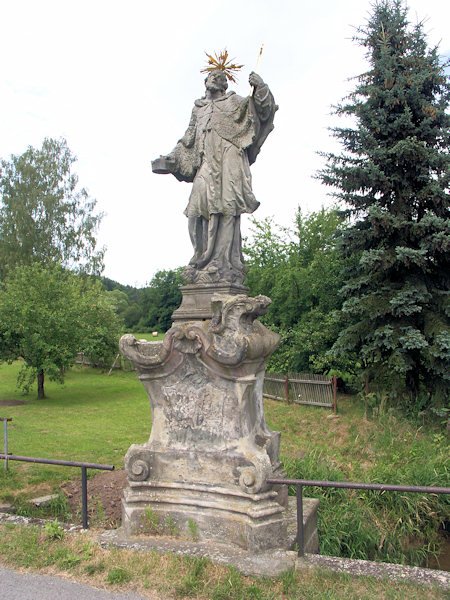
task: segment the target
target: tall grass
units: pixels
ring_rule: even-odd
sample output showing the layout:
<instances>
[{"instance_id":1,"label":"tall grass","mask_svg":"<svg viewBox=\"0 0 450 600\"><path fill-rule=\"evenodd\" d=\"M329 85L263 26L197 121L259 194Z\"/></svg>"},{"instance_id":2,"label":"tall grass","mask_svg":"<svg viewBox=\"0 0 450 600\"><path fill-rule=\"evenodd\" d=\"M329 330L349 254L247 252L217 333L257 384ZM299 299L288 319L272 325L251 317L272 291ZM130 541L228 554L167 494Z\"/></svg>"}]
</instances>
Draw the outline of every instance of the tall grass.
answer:
<instances>
[{"instance_id":1,"label":"tall grass","mask_svg":"<svg viewBox=\"0 0 450 600\"><path fill-rule=\"evenodd\" d=\"M438 533L439 526L449 515L449 497L444 495L350 490L331 488L304 488L305 494L321 499L319 511L319 529L320 553L329 555L415 565L426 564L430 558L438 553L442 540ZM410 423L390 413L379 417L375 427L369 428L361 441L370 447L377 459L362 475L365 482L407 485L450 487L448 463L448 446L442 438L414 431ZM329 454L317 449L308 452L301 458L284 457L284 466L289 477L308 479L340 481L349 479L343 469L336 466Z\"/></svg>"}]
</instances>

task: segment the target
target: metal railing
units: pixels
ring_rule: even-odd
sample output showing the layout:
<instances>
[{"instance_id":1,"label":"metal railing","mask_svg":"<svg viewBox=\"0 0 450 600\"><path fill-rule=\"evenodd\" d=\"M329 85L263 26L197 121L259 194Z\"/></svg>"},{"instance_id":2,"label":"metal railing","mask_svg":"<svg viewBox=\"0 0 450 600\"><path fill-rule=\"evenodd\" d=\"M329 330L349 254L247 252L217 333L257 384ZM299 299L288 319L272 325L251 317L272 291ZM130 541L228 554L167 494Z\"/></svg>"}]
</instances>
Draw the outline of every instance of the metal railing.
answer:
<instances>
[{"instance_id":1,"label":"metal railing","mask_svg":"<svg viewBox=\"0 0 450 600\"><path fill-rule=\"evenodd\" d=\"M88 529L87 496L87 468L113 471L115 467L111 465L72 461L21 456L4 453L0 454L0 459L7 461L12 460L26 462L47 464L61 466L76 467L81 468L82 500L82 520L83 528Z\"/></svg>"},{"instance_id":2,"label":"metal railing","mask_svg":"<svg viewBox=\"0 0 450 600\"><path fill-rule=\"evenodd\" d=\"M298 556L303 556L305 543L303 526L303 486L318 487L331 487L336 488L402 492L440 494L450 494L450 488L429 486L409 486L401 485L342 482L313 480L297 479L276 479L268 478L266 483L279 485L282 484L296 486L297 506L297 534L296 539L298 547Z\"/></svg>"},{"instance_id":3,"label":"metal railing","mask_svg":"<svg viewBox=\"0 0 450 600\"><path fill-rule=\"evenodd\" d=\"M7 424L12 421L12 418L10 418L0 417L0 421L3 421L4 429L4 453L6 457L5 460L4 467L6 471L8 468L8 437Z\"/></svg>"}]
</instances>

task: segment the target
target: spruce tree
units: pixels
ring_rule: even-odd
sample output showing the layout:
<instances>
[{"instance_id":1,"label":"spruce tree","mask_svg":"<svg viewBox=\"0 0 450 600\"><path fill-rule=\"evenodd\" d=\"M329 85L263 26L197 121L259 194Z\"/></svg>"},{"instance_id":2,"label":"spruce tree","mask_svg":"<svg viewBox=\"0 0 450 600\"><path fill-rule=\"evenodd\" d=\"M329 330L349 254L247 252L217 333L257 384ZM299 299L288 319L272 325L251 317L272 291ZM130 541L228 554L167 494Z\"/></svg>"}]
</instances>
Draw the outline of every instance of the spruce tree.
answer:
<instances>
[{"instance_id":1,"label":"spruce tree","mask_svg":"<svg viewBox=\"0 0 450 600\"><path fill-rule=\"evenodd\" d=\"M355 89L336 109L336 114L352 118L352 126L332 128L333 134L343 146L342 154L324 154L328 165L318 174L324 183L336 189L332 194L344 202L351 225L342 231L340 245L344 254L360 257L356 264L346 275L343 310L345 325L334 347L335 354L357 352L362 369L384 385L391 397L406 403L414 412L432 404L443 404L448 393L449 375L450 332L448 318L450 225L449 194L450 168L449 142L450 138L449 116L450 84L445 72L450 62L441 60L437 47L429 48L422 24L412 25L407 21L407 8L401 0L382 0L375 4L366 26L359 28L355 41L365 49L370 68L356 79Z\"/></svg>"}]
</instances>

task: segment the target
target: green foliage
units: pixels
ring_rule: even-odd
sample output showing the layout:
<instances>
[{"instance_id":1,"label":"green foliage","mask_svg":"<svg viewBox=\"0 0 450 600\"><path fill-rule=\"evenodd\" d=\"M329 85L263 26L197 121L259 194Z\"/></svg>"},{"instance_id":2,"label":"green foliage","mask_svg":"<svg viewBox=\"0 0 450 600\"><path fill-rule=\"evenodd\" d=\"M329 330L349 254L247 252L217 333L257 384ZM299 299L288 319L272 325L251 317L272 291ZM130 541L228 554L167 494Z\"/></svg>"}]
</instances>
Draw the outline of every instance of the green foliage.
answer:
<instances>
[{"instance_id":1,"label":"green foliage","mask_svg":"<svg viewBox=\"0 0 450 600\"><path fill-rule=\"evenodd\" d=\"M298 590L298 581L296 571L294 567L288 569L282 573L279 577L282 583L282 589L284 596L289 594L294 593Z\"/></svg>"},{"instance_id":2,"label":"green foliage","mask_svg":"<svg viewBox=\"0 0 450 600\"><path fill-rule=\"evenodd\" d=\"M148 506L146 506L144 512L141 517L142 523L142 530L146 533L156 535L178 536L179 531L177 526L171 515L166 515L162 520L157 513Z\"/></svg>"},{"instance_id":3,"label":"green foliage","mask_svg":"<svg viewBox=\"0 0 450 600\"><path fill-rule=\"evenodd\" d=\"M130 572L126 569L122 567L114 567L109 570L107 576L106 581L110 584L122 584L127 582L131 580L132 576Z\"/></svg>"},{"instance_id":4,"label":"green foliage","mask_svg":"<svg viewBox=\"0 0 450 600\"><path fill-rule=\"evenodd\" d=\"M99 497L93 498L95 502L93 512L93 516L91 519L92 524L97 527L105 526L106 523L105 512L103 505Z\"/></svg>"},{"instance_id":5,"label":"green foliage","mask_svg":"<svg viewBox=\"0 0 450 600\"><path fill-rule=\"evenodd\" d=\"M29 502L21 496L13 498L13 505L15 514L27 517L38 518L55 517L55 523L58 519L69 523L72 516L68 504L67 498L63 492L58 492L57 497L51 500L48 505L40 506L39 507Z\"/></svg>"},{"instance_id":6,"label":"green foliage","mask_svg":"<svg viewBox=\"0 0 450 600\"><path fill-rule=\"evenodd\" d=\"M102 283L108 292L108 296L118 316L122 320L126 330L130 331L136 328L143 315L142 302L142 295L141 290L132 286L125 286L107 278L102 277Z\"/></svg>"},{"instance_id":7,"label":"green foliage","mask_svg":"<svg viewBox=\"0 0 450 600\"><path fill-rule=\"evenodd\" d=\"M177 536L179 532L175 522L171 516L167 514L164 520L164 527L167 531L169 535L173 536Z\"/></svg>"},{"instance_id":8,"label":"green foliage","mask_svg":"<svg viewBox=\"0 0 450 600\"><path fill-rule=\"evenodd\" d=\"M174 310L178 308L181 302L181 295L180 286L182 285L181 268L176 270L158 271L154 276L147 287L141 291L142 297L142 310L143 316L140 320L137 326L138 329L154 329L160 331L166 331L171 328L172 321L171 316Z\"/></svg>"},{"instance_id":9,"label":"green foliage","mask_svg":"<svg viewBox=\"0 0 450 600\"><path fill-rule=\"evenodd\" d=\"M44 397L44 373L52 380L63 382L65 370L74 363L77 352L85 352L93 361L108 360L116 351L121 327L112 308L99 283L87 277L74 274L57 265L45 267L37 263L30 266L18 267L8 276L0 290L0 360L12 361L20 357L23 361L23 367L19 374L18 383L26 391L38 377L38 396Z\"/></svg>"},{"instance_id":10,"label":"green foliage","mask_svg":"<svg viewBox=\"0 0 450 600\"><path fill-rule=\"evenodd\" d=\"M21 399L25 404L2 408L2 416L14 418L8 428L9 450L19 455L45 457L111 464L123 469L123 457L132 443L144 443L150 435L151 421L148 397L134 372L113 371L110 377L98 369L76 366L66 372L64 386L49 380L47 387L48 398L36 401L31 393L27 396L14 389L20 362L9 365L0 363L0 399ZM39 464L19 463L10 461L8 472L0 468L0 502L12 503L12 496L36 497L37 485L40 489L39 495L50 493L68 479L80 480L80 469ZM53 517L70 522L62 513L49 513Z\"/></svg>"},{"instance_id":11,"label":"green foliage","mask_svg":"<svg viewBox=\"0 0 450 600\"><path fill-rule=\"evenodd\" d=\"M298 210L294 231L277 227L271 220L253 221L253 238L246 242L244 251L248 258L249 270L246 283L250 288L250 295L264 294L271 298L272 303L264 320L265 324L282 334L282 341L278 350L271 359L269 366L274 370L285 371L310 371L323 372L337 366L345 367L348 360L332 361L327 353L337 338L340 328L340 320L336 312L343 304L337 292L344 282L342 273L346 262L336 248L335 235L343 228L342 219L336 210L322 210L305 217Z\"/></svg>"},{"instance_id":12,"label":"green foliage","mask_svg":"<svg viewBox=\"0 0 450 600\"><path fill-rule=\"evenodd\" d=\"M321 479L401 484L450 486L449 449L446 425L440 415L430 424L427 416L422 416L419 423L400 418L389 408L373 419L364 419L364 407L356 398L339 396L339 419L326 419L330 410L271 401L264 402L269 428L282 431L281 448L285 465L290 475L301 475L311 479ZM48 391L52 398L39 401L21 395L26 404L2 408L4 415L13 418L8 429L9 447L16 454L109 463L123 469L123 457L131 444L145 442L149 437L151 422L147 394L135 374L116 371L109 377L95 369L76 367L68 371L64 388L50 382ZM386 544L401 548L399 560L420 564L425 554L436 549L438 525L449 516L448 497L418 494L382 494L317 488L312 494L321 498L319 519L321 545L331 554L340 552L341 544L347 554L363 556L363 548L370 548L374 522L379 529L377 541L379 546L385 531L389 535L379 555L383 561ZM0 502L14 503L14 496L35 497L37 484L42 494L49 493L69 478L79 481L79 469L32 464L23 464L11 461L7 472L0 468ZM2 364L0 368L0 399L19 398L13 389L18 366ZM168 534L161 517L161 535ZM52 513L52 518L67 521L65 517ZM2 535L0 531L0 553L7 554L2 548ZM361 531L361 538L356 536L355 531ZM224 580L223 594L228 589Z\"/></svg>"},{"instance_id":13,"label":"green foliage","mask_svg":"<svg viewBox=\"0 0 450 600\"><path fill-rule=\"evenodd\" d=\"M158 271L147 286L139 289L131 286L124 286L119 283L107 278L102 278L102 282L108 291L110 299L115 307L116 312L123 321L127 331L132 332L137 330L145 332L156 330L164 333L171 327L172 321L171 316L174 310L178 308L181 302L180 286L182 285L181 268L173 270Z\"/></svg>"},{"instance_id":14,"label":"green foliage","mask_svg":"<svg viewBox=\"0 0 450 600\"><path fill-rule=\"evenodd\" d=\"M151 534L155 534L160 533L160 526L159 517L157 513L148 506L146 506L141 518L142 518L143 526L144 531Z\"/></svg>"},{"instance_id":15,"label":"green foliage","mask_svg":"<svg viewBox=\"0 0 450 600\"><path fill-rule=\"evenodd\" d=\"M176 597L182 598L196 595L204 588L203 575L205 569L209 563L208 559L204 557L198 558L194 556L184 556L183 559L188 569L187 573L183 578L181 585L177 586L175 591Z\"/></svg>"},{"instance_id":16,"label":"green foliage","mask_svg":"<svg viewBox=\"0 0 450 600\"><path fill-rule=\"evenodd\" d=\"M8 524L0 526L0 551L5 565L18 566L48 572L48 567L54 575L70 569L73 578L79 579L87 575L92 578L92 585L100 587L105 579L112 584L133 583L127 589L143 596L166 597L187 596L217 600L274 600L280 598L290 599L299 598L311 600L371 600L375 598L394 600L437 600L443 598L443 590L429 585L417 585L389 579L377 579L363 576L353 577L347 573L335 573L320 569L310 569L290 570L276 578L245 577L235 569L211 563L202 558L113 549L101 549L92 544L90 552L85 551L90 542L86 540L86 534L67 536L62 540L51 540L36 527L25 527Z\"/></svg>"},{"instance_id":17,"label":"green foliage","mask_svg":"<svg viewBox=\"0 0 450 600\"><path fill-rule=\"evenodd\" d=\"M0 166L0 280L16 267L37 262L47 265L58 263L70 268L78 268L91 273L101 273L104 250L95 251L95 235L102 216L93 214L96 202L89 197L85 189L78 189L78 178L72 171L72 166L76 159L68 148L66 140L57 140L45 138L41 150L30 147L20 156L12 155L9 161L2 160Z\"/></svg>"},{"instance_id":18,"label":"green foliage","mask_svg":"<svg viewBox=\"0 0 450 600\"><path fill-rule=\"evenodd\" d=\"M197 523L193 520L189 518L188 518L187 522L189 530L194 540L197 540L199 536L199 532Z\"/></svg>"},{"instance_id":19,"label":"green foliage","mask_svg":"<svg viewBox=\"0 0 450 600\"><path fill-rule=\"evenodd\" d=\"M343 147L342 155L326 154L328 165L320 174L322 181L336 190L333 194L348 206L347 214L352 216L351 224L341 232L339 247L345 256L358 256L359 260L349 269L342 293L345 300L342 307L343 328L333 350L335 356L346 357L349 352L357 353L364 372L388 387L391 401L400 402L415 414L430 405L444 403L449 387L450 330L448 320L450 224L449 199L450 169L450 116L448 112L450 97L450 84L436 47L428 50L422 22L412 27L407 20L407 8L401 0L381 0L375 4L367 25L360 29L356 40L365 50L370 69L358 77L355 91L335 110L339 116L351 117L356 126L335 127L332 131Z\"/></svg>"},{"instance_id":20,"label":"green foliage","mask_svg":"<svg viewBox=\"0 0 450 600\"><path fill-rule=\"evenodd\" d=\"M228 574L223 578L219 582L212 591L211 596L212 600L240 600L244 598L243 579L242 575L233 567L231 567Z\"/></svg>"},{"instance_id":21,"label":"green foliage","mask_svg":"<svg viewBox=\"0 0 450 600\"><path fill-rule=\"evenodd\" d=\"M61 553L62 555L56 563L58 567L64 570L71 570L78 565L81 561L80 557L75 554L76 553L68 552L63 550Z\"/></svg>"},{"instance_id":22,"label":"green foliage","mask_svg":"<svg viewBox=\"0 0 450 600\"><path fill-rule=\"evenodd\" d=\"M64 531L63 529L56 519L53 521L49 521L45 523L44 530L45 534L51 539L63 539L64 535Z\"/></svg>"},{"instance_id":23,"label":"green foliage","mask_svg":"<svg viewBox=\"0 0 450 600\"><path fill-rule=\"evenodd\" d=\"M7 549L8 560L13 561L18 566L25 568L32 566L43 567L45 560L42 551L42 539L39 531L36 527L29 528L21 527L18 530L13 542L11 544L11 532L7 535L3 535L0 541L0 545L3 551ZM47 537L46 542L47 546L50 541Z\"/></svg>"},{"instance_id":24,"label":"green foliage","mask_svg":"<svg viewBox=\"0 0 450 600\"><path fill-rule=\"evenodd\" d=\"M433 554L438 553L440 541L438 530L441 523L447 518L449 499L444 495L347 490L334 488L304 488L305 495L320 498L319 519L319 536L322 554L422 566ZM430 448L430 436L424 438L408 424L389 412L378 417L377 426L358 436L377 459L369 469L356 474L356 480L407 485L448 487L450 483L450 473L448 467L448 442L438 441ZM335 481L354 480L341 468L336 467L335 462L320 451L309 451L301 459L288 457L283 460L288 477ZM288 491L295 495L295 486Z\"/></svg>"},{"instance_id":25,"label":"green foliage","mask_svg":"<svg viewBox=\"0 0 450 600\"><path fill-rule=\"evenodd\" d=\"M105 565L103 561L100 561L96 563L91 563L85 566L83 570L86 574L91 576L100 573L104 572L105 568Z\"/></svg>"}]
</instances>

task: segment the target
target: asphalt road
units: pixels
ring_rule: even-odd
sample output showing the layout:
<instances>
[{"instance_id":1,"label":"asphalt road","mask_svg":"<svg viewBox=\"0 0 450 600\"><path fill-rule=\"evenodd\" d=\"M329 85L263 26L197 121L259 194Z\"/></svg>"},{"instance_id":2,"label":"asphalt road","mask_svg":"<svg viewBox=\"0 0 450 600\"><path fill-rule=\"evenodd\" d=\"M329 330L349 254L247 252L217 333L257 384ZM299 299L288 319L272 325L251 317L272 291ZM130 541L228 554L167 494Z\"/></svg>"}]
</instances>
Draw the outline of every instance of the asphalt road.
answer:
<instances>
[{"instance_id":1,"label":"asphalt road","mask_svg":"<svg viewBox=\"0 0 450 600\"><path fill-rule=\"evenodd\" d=\"M129 593L114 593L95 589L87 585L75 583L58 577L44 575L28 574L19 573L12 570L0 567L0 599L3 600L149 600L135 594Z\"/></svg>"}]
</instances>

